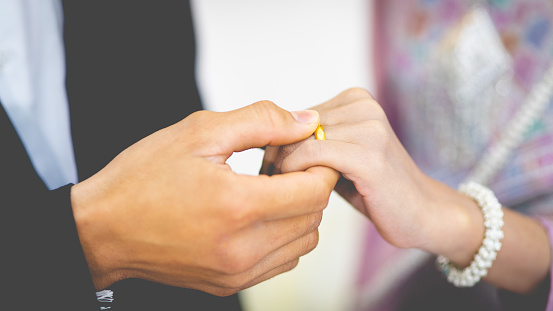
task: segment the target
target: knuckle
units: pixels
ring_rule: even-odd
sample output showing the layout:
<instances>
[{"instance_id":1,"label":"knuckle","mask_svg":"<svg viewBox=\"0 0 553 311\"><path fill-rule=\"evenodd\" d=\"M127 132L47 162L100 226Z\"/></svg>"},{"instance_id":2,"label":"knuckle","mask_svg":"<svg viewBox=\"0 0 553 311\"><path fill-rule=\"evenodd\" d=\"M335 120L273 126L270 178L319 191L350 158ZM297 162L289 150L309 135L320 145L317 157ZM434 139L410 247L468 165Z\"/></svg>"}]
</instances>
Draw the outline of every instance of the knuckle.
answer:
<instances>
[{"instance_id":1,"label":"knuckle","mask_svg":"<svg viewBox=\"0 0 553 311\"><path fill-rule=\"evenodd\" d=\"M299 259L300 258L296 259L289 263L288 269L285 271L289 271L295 268L299 263Z\"/></svg>"},{"instance_id":2,"label":"knuckle","mask_svg":"<svg viewBox=\"0 0 553 311\"><path fill-rule=\"evenodd\" d=\"M295 149L295 148L294 144L290 144L288 145L280 146L279 149L278 157L281 159L283 159L287 157L292 154Z\"/></svg>"},{"instance_id":3,"label":"knuckle","mask_svg":"<svg viewBox=\"0 0 553 311\"><path fill-rule=\"evenodd\" d=\"M373 114L374 115L380 119L386 119L386 115L384 110L382 106L375 100L371 98L367 100L367 103L371 110L371 111Z\"/></svg>"},{"instance_id":4,"label":"knuckle","mask_svg":"<svg viewBox=\"0 0 553 311\"><path fill-rule=\"evenodd\" d=\"M321 223L323 215L323 213L321 210L320 212L316 212L311 214L311 224L312 228L318 228Z\"/></svg>"},{"instance_id":5,"label":"knuckle","mask_svg":"<svg viewBox=\"0 0 553 311\"><path fill-rule=\"evenodd\" d=\"M363 136L366 137L364 146L366 154L366 158L365 158L370 165L373 175L379 176L384 171L389 160L387 159L390 154L390 150L393 136L389 127L384 123L378 120L370 120L363 123Z\"/></svg>"},{"instance_id":6,"label":"knuckle","mask_svg":"<svg viewBox=\"0 0 553 311\"><path fill-rule=\"evenodd\" d=\"M180 130L190 132L188 133L193 133L193 139L190 139L190 134L180 135L185 143L195 142L195 148L208 145L214 138L212 134L220 125L217 117L218 113L216 112L201 110L202 111L197 111L191 114L182 120L177 124ZM209 131L205 129L210 129Z\"/></svg>"},{"instance_id":7,"label":"knuckle","mask_svg":"<svg viewBox=\"0 0 553 311\"><path fill-rule=\"evenodd\" d=\"M252 104L252 105L254 108L263 110L268 111L272 111L279 108L274 102L267 100L262 100Z\"/></svg>"},{"instance_id":8,"label":"knuckle","mask_svg":"<svg viewBox=\"0 0 553 311\"><path fill-rule=\"evenodd\" d=\"M307 254L314 250L318 244L319 240L319 232L317 228L310 233L306 236L303 251L303 255Z\"/></svg>"},{"instance_id":9,"label":"knuckle","mask_svg":"<svg viewBox=\"0 0 553 311\"><path fill-rule=\"evenodd\" d=\"M290 161L284 153L280 153L280 151L274 163L275 171L279 173L286 173L288 170L290 165Z\"/></svg>"},{"instance_id":10,"label":"knuckle","mask_svg":"<svg viewBox=\"0 0 553 311\"><path fill-rule=\"evenodd\" d=\"M325 184L323 188L322 193L323 193L320 197L319 205L320 209L323 209L327 207L329 203L330 195L333 188L331 187L329 187Z\"/></svg>"},{"instance_id":11,"label":"knuckle","mask_svg":"<svg viewBox=\"0 0 553 311\"><path fill-rule=\"evenodd\" d=\"M318 180L320 181L313 184L312 195L313 199L312 201L315 206L319 211L327 207L329 202L330 196L334 186L329 184L323 180Z\"/></svg>"},{"instance_id":12,"label":"knuckle","mask_svg":"<svg viewBox=\"0 0 553 311\"><path fill-rule=\"evenodd\" d=\"M234 294L236 293L241 289L233 288L226 288L222 287L224 288L218 288L209 292L212 294L219 297L226 297Z\"/></svg>"},{"instance_id":13,"label":"knuckle","mask_svg":"<svg viewBox=\"0 0 553 311\"><path fill-rule=\"evenodd\" d=\"M266 128L278 128L282 123L284 110L279 107L271 101L264 100L255 103L251 105L250 110L252 115L250 119L258 120L262 121ZM273 134L275 133L269 132L265 135L268 135L269 141L272 141Z\"/></svg>"},{"instance_id":14,"label":"knuckle","mask_svg":"<svg viewBox=\"0 0 553 311\"><path fill-rule=\"evenodd\" d=\"M347 89L345 92L348 96L360 98L372 98L372 96L370 92L363 88L359 87L354 87Z\"/></svg>"},{"instance_id":15,"label":"knuckle","mask_svg":"<svg viewBox=\"0 0 553 311\"><path fill-rule=\"evenodd\" d=\"M305 142L302 154L304 159L320 159L323 154L323 151L322 144L316 143L316 141L314 140L310 140Z\"/></svg>"},{"instance_id":16,"label":"knuckle","mask_svg":"<svg viewBox=\"0 0 553 311\"><path fill-rule=\"evenodd\" d=\"M247 270L244 263L240 261L236 260L227 260L225 266L225 273L233 276L238 275L243 272ZM233 286L231 287L235 287L237 286ZM228 284L227 287L229 286Z\"/></svg>"},{"instance_id":17,"label":"knuckle","mask_svg":"<svg viewBox=\"0 0 553 311\"><path fill-rule=\"evenodd\" d=\"M263 120L267 120L267 121L275 119L276 113L280 112L281 108L276 105L276 104L272 102L267 100L262 100L264 101L259 101L252 104L251 106L252 110L256 116Z\"/></svg>"},{"instance_id":18,"label":"knuckle","mask_svg":"<svg viewBox=\"0 0 553 311\"><path fill-rule=\"evenodd\" d=\"M382 106L375 100L371 98L362 98L357 100L353 104L353 108L356 113L361 113L365 118L370 119L375 119L382 120L386 119L386 115L384 110Z\"/></svg>"},{"instance_id":19,"label":"knuckle","mask_svg":"<svg viewBox=\"0 0 553 311\"><path fill-rule=\"evenodd\" d=\"M388 118L386 115L386 113L382 107L377 101L373 100L371 100L371 109L374 116L377 120L380 120L386 123L388 123Z\"/></svg>"},{"instance_id":20,"label":"knuckle","mask_svg":"<svg viewBox=\"0 0 553 311\"><path fill-rule=\"evenodd\" d=\"M287 165L289 165L289 159L288 157L292 154L293 150L292 146L288 145L284 145L286 146L280 146L275 160L275 166L278 170L282 171L287 168Z\"/></svg>"},{"instance_id":21,"label":"knuckle","mask_svg":"<svg viewBox=\"0 0 553 311\"><path fill-rule=\"evenodd\" d=\"M226 224L232 227L242 227L257 219L257 215L255 206L248 197L243 188L238 183L234 182L235 183L227 183L227 188L221 191L220 195L218 197L218 204L225 219L228 223Z\"/></svg>"},{"instance_id":22,"label":"knuckle","mask_svg":"<svg viewBox=\"0 0 553 311\"><path fill-rule=\"evenodd\" d=\"M256 213L256 209L249 203L245 201L240 202L242 203L234 202L230 204L229 213L229 219L235 226L242 227L252 222L257 218ZM233 199L237 199L234 196Z\"/></svg>"},{"instance_id":23,"label":"knuckle","mask_svg":"<svg viewBox=\"0 0 553 311\"><path fill-rule=\"evenodd\" d=\"M219 270L222 274L226 275L228 279L234 279L234 277L243 273L248 270L253 266L253 262L252 258L244 254L243 248L235 246L237 244L235 241L234 245L229 245L221 247L218 251L218 264Z\"/></svg>"},{"instance_id":24,"label":"knuckle","mask_svg":"<svg viewBox=\"0 0 553 311\"><path fill-rule=\"evenodd\" d=\"M221 280L221 286L225 288L227 292L233 293L238 291L244 287L247 283L248 279L242 275L232 275L234 276L229 276Z\"/></svg>"},{"instance_id":25,"label":"knuckle","mask_svg":"<svg viewBox=\"0 0 553 311\"><path fill-rule=\"evenodd\" d=\"M318 212L314 212L300 217L302 217L301 222L301 224L295 227L291 233L302 237L310 233L318 228L321 222L322 218L322 211Z\"/></svg>"},{"instance_id":26,"label":"knuckle","mask_svg":"<svg viewBox=\"0 0 553 311\"><path fill-rule=\"evenodd\" d=\"M306 215L305 218L305 225L301 228L303 228L304 232L310 232L317 229L321 223L322 219L323 211L318 211L320 212L316 212Z\"/></svg>"},{"instance_id":27,"label":"knuckle","mask_svg":"<svg viewBox=\"0 0 553 311\"><path fill-rule=\"evenodd\" d=\"M202 110L194 112L187 117L182 120L184 122L188 125L190 126L194 126L196 127L204 125L206 121L210 120L213 118L214 112L203 110Z\"/></svg>"},{"instance_id":28,"label":"knuckle","mask_svg":"<svg viewBox=\"0 0 553 311\"><path fill-rule=\"evenodd\" d=\"M278 167L282 173L286 173L300 170L301 169L305 169L305 165L311 162L315 161L321 157L322 153L322 146L318 144L313 140L306 140L301 142L283 147L283 151L279 156L279 160Z\"/></svg>"},{"instance_id":29,"label":"knuckle","mask_svg":"<svg viewBox=\"0 0 553 311\"><path fill-rule=\"evenodd\" d=\"M290 271L294 269L299 263L299 258L297 258L287 263L282 266L282 270L278 273L282 273Z\"/></svg>"},{"instance_id":30,"label":"knuckle","mask_svg":"<svg viewBox=\"0 0 553 311\"><path fill-rule=\"evenodd\" d=\"M363 122L362 127L363 136L368 138L368 142L374 146L375 143L377 148L382 148L386 146L389 142L391 138L390 132L388 126L383 122L379 120L368 120Z\"/></svg>"}]
</instances>

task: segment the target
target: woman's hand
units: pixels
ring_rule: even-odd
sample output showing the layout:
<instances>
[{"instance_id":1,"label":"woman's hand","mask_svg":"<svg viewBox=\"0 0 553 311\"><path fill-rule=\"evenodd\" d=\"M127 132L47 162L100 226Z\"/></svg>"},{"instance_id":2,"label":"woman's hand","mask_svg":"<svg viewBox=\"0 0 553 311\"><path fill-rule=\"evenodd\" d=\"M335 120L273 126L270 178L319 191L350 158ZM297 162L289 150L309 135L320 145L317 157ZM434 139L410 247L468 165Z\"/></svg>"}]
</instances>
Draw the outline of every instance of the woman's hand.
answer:
<instances>
[{"instance_id":1,"label":"woman's hand","mask_svg":"<svg viewBox=\"0 0 553 311\"><path fill-rule=\"evenodd\" d=\"M477 237L474 243L441 243L444 236L453 236L471 228L479 236L484 233L482 227L466 228L474 223L480 223L482 218L474 202L446 186L428 177L419 170L394 133L382 108L365 89L355 88L345 91L327 102L313 108L320 113L321 123L324 127L327 140L319 141L312 138L296 143L278 148L272 147L267 150L264 166L265 173L285 173L304 170L317 165L328 166L342 173L342 177L334 189L373 222L383 238L393 245L404 248L421 248L435 253L450 254L452 250L477 249L480 241ZM460 204L454 205L448 204L453 208L443 208L451 196L458 197ZM455 219L455 224L447 223L446 219ZM442 244L450 246L451 250L443 249ZM471 206L468 213L464 207ZM274 161L274 168L270 165Z\"/></svg>"},{"instance_id":2,"label":"woman's hand","mask_svg":"<svg viewBox=\"0 0 553 311\"><path fill-rule=\"evenodd\" d=\"M285 173L304 170L317 165L327 166L341 172L342 176L335 189L357 209L370 219L384 239L393 245L404 248L418 248L434 254L444 255L462 268L470 263L482 243L484 235L483 215L475 201L453 189L427 176L419 170L394 133L381 106L364 89L354 88L345 91L329 101L314 108L320 113L321 122L325 130L326 140L321 141L310 138L300 142L278 148L271 147L267 150L262 173ZM504 233L503 246L486 278L488 282L509 290L521 293L528 293L544 282L551 265L550 243L543 227L536 220L504 208Z\"/></svg>"}]
</instances>

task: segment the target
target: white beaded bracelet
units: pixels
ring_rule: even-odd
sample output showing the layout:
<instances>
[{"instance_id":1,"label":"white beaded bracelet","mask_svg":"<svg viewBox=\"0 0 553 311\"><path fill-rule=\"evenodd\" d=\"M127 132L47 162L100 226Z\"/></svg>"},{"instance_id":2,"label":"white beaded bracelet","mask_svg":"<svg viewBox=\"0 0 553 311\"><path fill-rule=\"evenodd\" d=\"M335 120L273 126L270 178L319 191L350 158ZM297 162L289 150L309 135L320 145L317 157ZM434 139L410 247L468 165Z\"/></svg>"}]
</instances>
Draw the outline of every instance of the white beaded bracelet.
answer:
<instances>
[{"instance_id":1,"label":"white beaded bracelet","mask_svg":"<svg viewBox=\"0 0 553 311\"><path fill-rule=\"evenodd\" d=\"M502 245L500 241L504 236L502 229L501 229L504 224L502 207L493 193L490 189L474 182L470 182L459 185L459 191L472 198L479 204L484 216L485 235L482 245L475 256L473 261L465 268L461 270L448 259L442 255L438 256L436 263L438 267L444 274L449 282L458 287L473 287L481 278L486 276Z\"/></svg>"}]
</instances>

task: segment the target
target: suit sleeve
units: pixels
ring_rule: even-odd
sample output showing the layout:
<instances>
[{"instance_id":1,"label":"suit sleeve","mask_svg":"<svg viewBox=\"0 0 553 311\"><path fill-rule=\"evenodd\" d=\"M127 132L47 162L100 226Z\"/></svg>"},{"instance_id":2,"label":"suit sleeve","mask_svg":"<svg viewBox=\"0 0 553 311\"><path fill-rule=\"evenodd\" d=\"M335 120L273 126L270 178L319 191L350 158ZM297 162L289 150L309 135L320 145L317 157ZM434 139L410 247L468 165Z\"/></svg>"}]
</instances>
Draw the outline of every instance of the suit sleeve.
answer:
<instances>
[{"instance_id":1,"label":"suit sleeve","mask_svg":"<svg viewBox=\"0 0 553 311\"><path fill-rule=\"evenodd\" d=\"M11 310L99 310L91 277L79 240L70 202L70 185L49 192L36 173L17 134L0 103L0 189L0 219L2 256L0 258L2 273L2 300L9 303Z\"/></svg>"}]
</instances>

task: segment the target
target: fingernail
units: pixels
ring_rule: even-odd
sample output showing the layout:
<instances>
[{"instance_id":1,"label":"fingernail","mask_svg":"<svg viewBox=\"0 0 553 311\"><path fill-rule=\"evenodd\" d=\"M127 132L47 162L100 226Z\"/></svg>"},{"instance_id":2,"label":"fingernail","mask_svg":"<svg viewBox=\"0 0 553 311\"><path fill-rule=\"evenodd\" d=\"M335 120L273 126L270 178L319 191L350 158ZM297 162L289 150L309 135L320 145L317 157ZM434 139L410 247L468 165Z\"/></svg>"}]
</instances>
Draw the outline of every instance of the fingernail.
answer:
<instances>
[{"instance_id":1,"label":"fingernail","mask_svg":"<svg viewBox=\"0 0 553 311\"><path fill-rule=\"evenodd\" d=\"M306 110L302 111L295 111L291 112L295 119L300 122L307 124L313 123L318 121L319 117L319 113L317 111L311 110Z\"/></svg>"}]
</instances>

